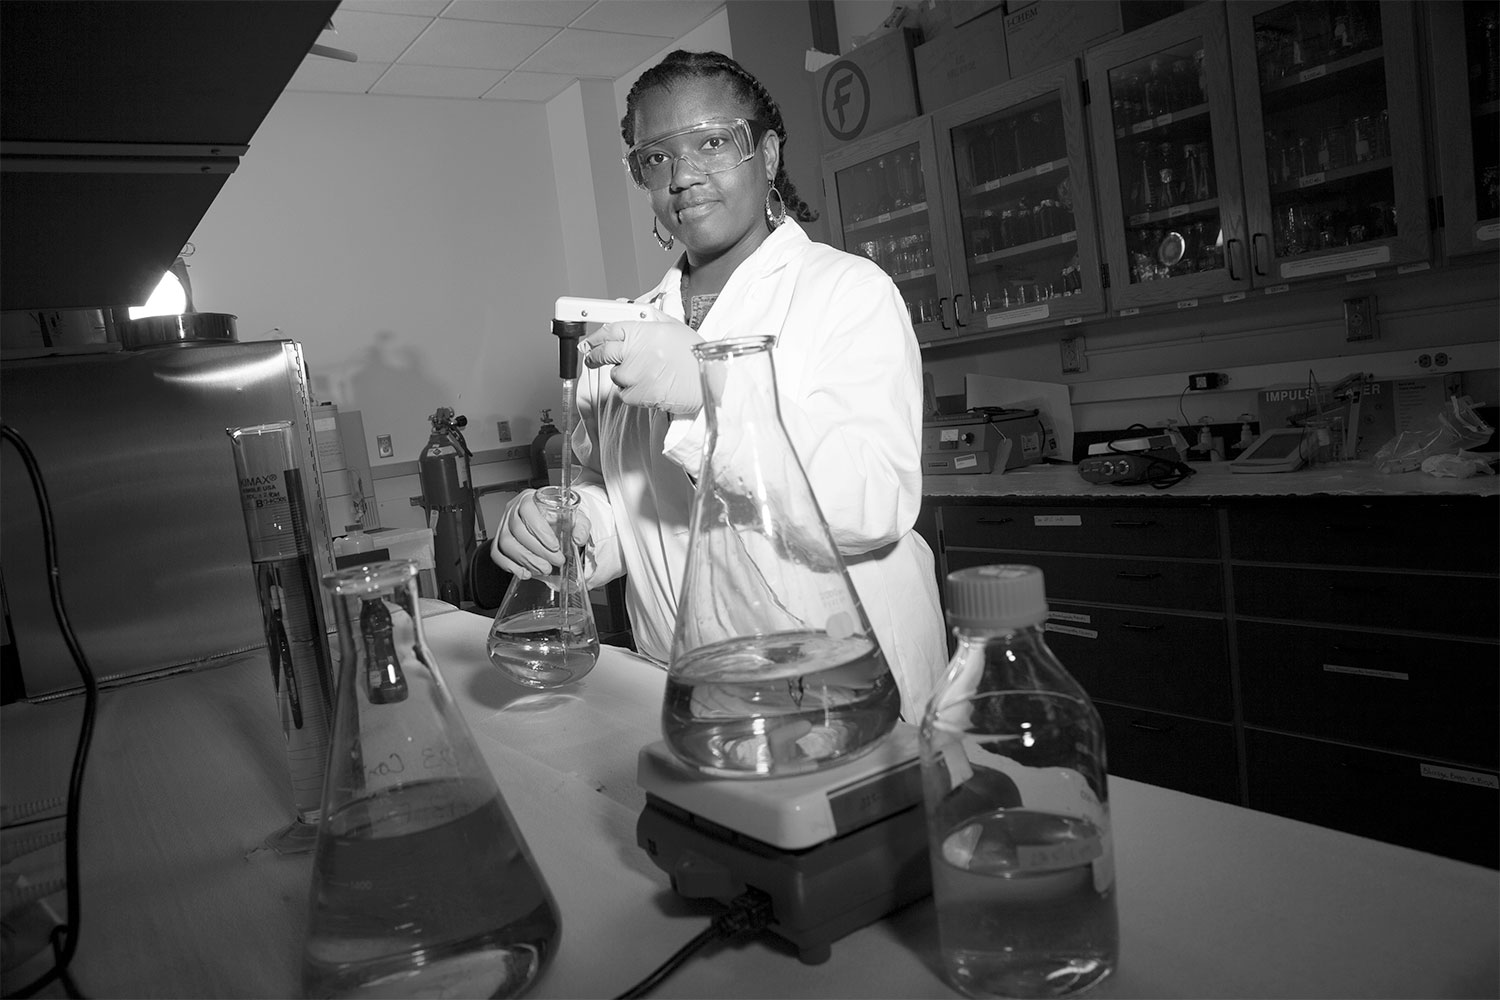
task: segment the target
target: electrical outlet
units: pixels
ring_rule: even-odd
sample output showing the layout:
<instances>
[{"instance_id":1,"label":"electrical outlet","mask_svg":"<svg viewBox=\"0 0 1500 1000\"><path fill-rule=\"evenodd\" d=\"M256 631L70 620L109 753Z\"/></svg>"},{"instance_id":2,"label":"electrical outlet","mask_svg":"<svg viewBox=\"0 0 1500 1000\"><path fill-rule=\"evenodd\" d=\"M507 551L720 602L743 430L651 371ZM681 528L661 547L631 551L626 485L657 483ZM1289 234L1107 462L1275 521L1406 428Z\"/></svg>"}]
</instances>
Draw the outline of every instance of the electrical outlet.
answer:
<instances>
[{"instance_id":1,"label":"electrical outlet","mask_svg":"<svg viewBox=\"0 0 1500 1000\"><path fill-rule=\"evenodd\" d=\"M1082 335L1066 338L1060 340L1061 368L1063 373L1081 373L1086 371L1086 360L1084 339Z\"/></svg>"},{"instance_id":2,"label":"electrical outlet","mask_svg":"<svg viewBox=\"0 0 1500 1000\"><path fill-rule=\"evenodd\" d=\"M502 443L507 442L512 440L510 422L506 420L497 421L497 429L498 441Z\"/></svg>"},{"instance_id":3,"label":"electrical outlet","mask_svg":"<svg viewBox=\"0 0 1500 1000\"><path fill-rule=\"evenodd\" d=\"M392 439L391 435L377 435L376 440L378 457L383 458L389 458L393 457L393 452Z\"/></svg>"},{"instance_id":4,"label":"electrical outlet","mask_svg":"<svg viewBox=\"0 0 1500 1000\"><path fill-rule=\"evenodd\" d=\"M1377 327L1375 312L1375 299L1372 294L1344 300L1344 313L1346 332L1346 342L1370 341L1376 339Z\"/></svg>"}]
</instances>

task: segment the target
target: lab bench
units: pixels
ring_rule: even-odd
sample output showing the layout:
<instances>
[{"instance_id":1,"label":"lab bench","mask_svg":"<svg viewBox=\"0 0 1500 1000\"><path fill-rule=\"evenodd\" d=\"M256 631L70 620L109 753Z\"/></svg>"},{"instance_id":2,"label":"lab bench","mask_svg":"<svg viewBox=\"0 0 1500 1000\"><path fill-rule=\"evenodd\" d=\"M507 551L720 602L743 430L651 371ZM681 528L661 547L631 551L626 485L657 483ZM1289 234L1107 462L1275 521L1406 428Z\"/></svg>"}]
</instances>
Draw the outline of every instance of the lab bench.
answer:
<instances>
[{"instance_id":1,"label":"lab bench","mask_svg":"<svg viewBox=\"0 0 1500 1000\"><path fill-rule=\"evenodd\" d=\"M940 579L953 569L994 562L1028 562L1044 569L1051 613L1048 642L1097 703L1106 724L1110 773L1493 867L1500 865L1500 628L1500 479L1440 479L1417 473L1382 475L1363 462L1279 474L1239 475L1212 464L1170 489L1086 483L1072 466L1035 466L999 475L928 477L920 529L934 549Z\"/></svg>"},{"instance_id":2,"label":"lab bench","mask_svg":"<svg viewBox=\"0 0 1500 1000\"><path fill-rule=\"evenodd\" d=\"M1091 997L1493 997L1500 993L1500 909L1493 870L1111 775L1109 786L1119 898L1120 967ZM85 783L81 847L82 936L70 973L85 996L255 997L300 995L299 972L312 859L255 854L260 839L292 814L271 677L262 654L249 654L230 664L104 691ZM699 933L719 907L680 899L636 840L644 794L635 781L638 749L657 740L665 673L652 662L607 645L595 670L573 688L541 693L512 684L488 665L483 648L489 617L451 609L425 620L426 638L443 676L559 904L563 928L558 951L529 997L615 997ZM658 997L956 997L936 973L936 920L927 897L834 942L828 962L808 966L771 933L709 949L693 957L651 993ZM53 794L65 784L81 699L70 698L1 709L6 807ZM36 965L5 975L5 992L28 980ZM57 845L37 857L59 864Z\"/></svg>"}]
</instances>

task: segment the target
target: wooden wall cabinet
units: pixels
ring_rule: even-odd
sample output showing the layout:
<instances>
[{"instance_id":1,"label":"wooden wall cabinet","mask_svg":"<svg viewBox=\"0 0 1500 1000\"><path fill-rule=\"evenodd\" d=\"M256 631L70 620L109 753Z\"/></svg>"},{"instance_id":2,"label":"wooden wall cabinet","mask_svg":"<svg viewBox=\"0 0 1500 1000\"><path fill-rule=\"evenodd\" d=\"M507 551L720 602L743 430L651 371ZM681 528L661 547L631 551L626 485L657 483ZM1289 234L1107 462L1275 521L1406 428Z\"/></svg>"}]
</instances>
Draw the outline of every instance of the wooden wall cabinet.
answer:
<instances>
[{"instance_id":1,"label":"wooden wall cabinet","mask_svg":"<svg viewBox=\"0 0 1500 1000\"><path fill-rule=\"evenodd\" d=\"M1080 82L1072 62L1001 86L827 154L823 159L825 191L835 242L844 249L872 257L892 276L907 302L918 339L924 344L1005 330L1070 321L1103 313L1104 301L1097 253L1092 188L1088 173Z\"/></svg>"},{"instance_id":2,"label":"wooden wall cabinet","mask_svg":"<svg viewBox=\"0 0 1500 1000\"><path fill-rule=\"evenodd\" d=\"M1432 60L1434 131L1441 140L1434 144L1438 167L1439 207L1444 248L1450 256L1500 249L1500 9L1493 3L1463 3L1432 3L1424 5L1431 51L1437 55Z\"/></svg>"},{"instance_id":3,"label":"wooden wall cabinet","mask_svg":"<svg viewBox=\"0 0 1500 1000\"><path fill-rule=\"evenodd\" d=\"M1105 723L1111 773L1494 867L1500 864L1500 641L1494 610L1500 603L1500 524L1493 497L1325 497L1111 500L1092 498L932 498L924 509L924 537L935 538L940 572L989 563L1026 563L1043 568L1049 597L1048 643L1097 704Z\"/></svg>"}]
</instances>

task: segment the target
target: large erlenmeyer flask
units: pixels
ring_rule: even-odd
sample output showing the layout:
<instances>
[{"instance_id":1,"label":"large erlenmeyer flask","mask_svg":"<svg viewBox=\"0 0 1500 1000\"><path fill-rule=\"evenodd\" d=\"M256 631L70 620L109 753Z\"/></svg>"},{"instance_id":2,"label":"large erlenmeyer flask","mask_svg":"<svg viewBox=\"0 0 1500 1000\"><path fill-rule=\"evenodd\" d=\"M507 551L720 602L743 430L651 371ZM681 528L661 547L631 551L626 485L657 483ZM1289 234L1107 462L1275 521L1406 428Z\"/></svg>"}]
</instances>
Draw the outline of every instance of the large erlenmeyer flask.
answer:
<instances>
[{"instance_id":1,"label":"large erlenmeyer flask","mask_svg":"<svg viewBox=\"0 0 1500 1000\"><path fill-rule=\"evenodd\" d=\"M323 577L335 609L342 653L331 748L317 839L302 980L307 997L434 996L510 997L524 991L556 949L561 931L556 904L425 644L417 603L416 566L404 561L359 566Z\"/></svg>"},{"instance_id":2,"label":"large erlenmeyer flask","mask_svg":"<svg viewBox=\"0 0 1500 1000\"><path fill-rule=\"evenodd\" d=\"M679 604L663 710L663 735L676 756L703 772L723 776L776 777L813 771L839 764L867 750L894 727L900 707L897 687L780 418L770 337L746 337L696 345L708 434L694 503L686 571Z\"/></svg>"}]
</instances>

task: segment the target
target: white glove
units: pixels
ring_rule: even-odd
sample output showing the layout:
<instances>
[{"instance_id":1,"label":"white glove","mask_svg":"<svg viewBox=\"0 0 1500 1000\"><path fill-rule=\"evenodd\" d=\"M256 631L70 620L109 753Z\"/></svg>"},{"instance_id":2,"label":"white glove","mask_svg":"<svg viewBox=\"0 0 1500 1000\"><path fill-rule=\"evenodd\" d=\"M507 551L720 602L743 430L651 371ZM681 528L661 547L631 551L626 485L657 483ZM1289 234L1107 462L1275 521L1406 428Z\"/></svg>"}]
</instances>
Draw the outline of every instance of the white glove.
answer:
<instances>
[{"instance_id":1,"label":"white glove","mask_svg":"<svg viewBox=\"0 0 1500 1000\"><path fill-rule=\"evenodd\" d=\"M508 504L491 548L491 559L503 569L522 579L550 575L554 568L562 566L564 558L558 539L546 515L538 507L535 499L536 489L527 489ZM573 544L580 547L586 545L591 535L591 526L587 515L580 506L573 512Z\"/></svg>"},{"instance_id":2,"label":"white glove","mask_svg":"<svg viewBox=\"0 0 1500 1000\"><path fill-rule=\"evenodd\" d=\"M619 388L621 399L631 405L652 407L673 414L694 416L703 408L698 363L690 348L704 341L697 333L685 324L664 318L657 321L625 321L606 324L581 342L580 350L588 349L583 362L591 369L614 364L610 377Z\"/></svg>"}]
</instances>

